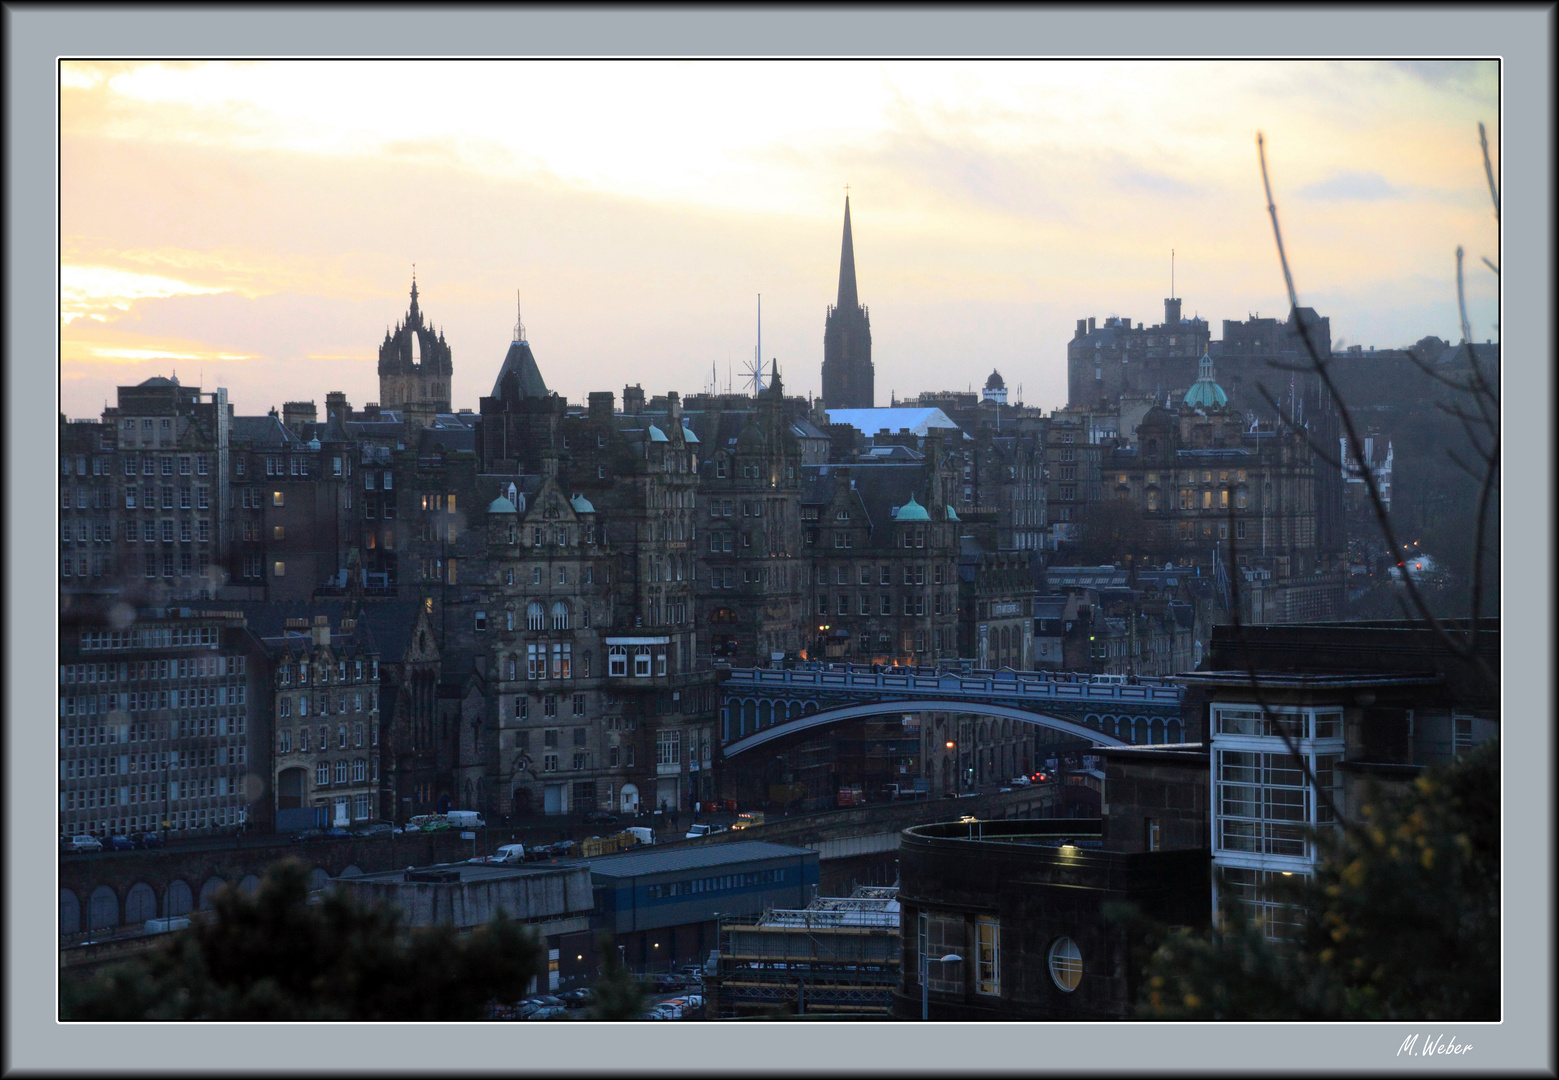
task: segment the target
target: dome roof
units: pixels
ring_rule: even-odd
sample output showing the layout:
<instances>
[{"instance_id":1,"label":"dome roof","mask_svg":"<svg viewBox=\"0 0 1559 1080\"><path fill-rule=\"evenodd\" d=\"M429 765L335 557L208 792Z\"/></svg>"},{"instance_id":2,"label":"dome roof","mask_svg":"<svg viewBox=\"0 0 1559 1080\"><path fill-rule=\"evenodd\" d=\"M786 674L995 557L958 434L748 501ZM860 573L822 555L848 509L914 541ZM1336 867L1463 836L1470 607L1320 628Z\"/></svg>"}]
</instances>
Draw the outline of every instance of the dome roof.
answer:
<instances>
[{"instance_id":1,"label":"dome roof","mask_svg":"<svg viewBox=\"0 0 1559 1080\"><path fill-rule=\"evenodd\" d=\"M945 507L947 520L954 522L960 522L961 520L958 516L953 506L950 504Z\"/></svg>"},{"instance_id":2,"label":"dome roof","mask_svg":"<svg viewBox=\"0 0 1559 1080\"><path fill-rule=\"evenodd\" d=\"M899 508L895 518L898 522L911 521L929 521L930 517L925 508L918 503L912 493L908 502Z\"/></svg>"},{"instance_id":3,"label":"dome roof","mask_svg":"<svg viewBox=\"0 0 1559 1080\"><path fill-rule=\"evenodd\" d=\"M654 424L650 424L647 428L647 439L651 442L668 442L669 440L663 431Z\"/></svg>"},{"instance_id":4,"label":"dome roof","mask_svg":"<svg viewBox=\"0 0 1559 1080\"><path fill-rule=\"evenodd\" d=\"M1227 405L1228 401L1225 391L1214 381L1212 360L1205 351L1199 363L1200 376L1197 381L1186 393L1184 403L1187 407L1196 408L1223 407Z\"/></svg>"},{"instance_id":5,"label":"dome roof","mask_svg":"<svg viewBox=\"0 0 1559 1080\"><path fill-rule=\"evenodd\" d=\"M1005 389L1004 381L997 370L993 369L991 374L986 381L984 388L985 390L1000 389Z\"/></svg>"},{"instance_id":6,"label":"dome roof","mask_svg":"<svg viewBox=\"0 0 1559 1080\"><path fill-rule=\"evenodd\" d=\"M517 514L516 506L506 497L500 496L490 503L488 509L488 514Z\"/></svg>"},{"instance_id":7,"label":"dome roof","mask_svg":"<svg viewBox=\"0 0 1559 1080\"><path fill-rule=\"evenodd\" d=\"M582 495L573 495L570 500L570 504L574 511L579 514L594 513L595 509L592 503Z\"/></svg>"}]
</instances>

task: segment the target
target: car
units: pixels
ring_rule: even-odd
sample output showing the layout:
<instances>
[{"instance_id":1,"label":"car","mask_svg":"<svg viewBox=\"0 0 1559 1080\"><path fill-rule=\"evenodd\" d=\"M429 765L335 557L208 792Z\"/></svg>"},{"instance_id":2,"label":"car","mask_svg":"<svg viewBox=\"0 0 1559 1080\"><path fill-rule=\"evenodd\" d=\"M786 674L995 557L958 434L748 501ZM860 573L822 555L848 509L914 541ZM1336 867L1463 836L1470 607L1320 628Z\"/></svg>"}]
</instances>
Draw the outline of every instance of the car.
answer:
<instances>
[{"instance_id":1,"label":"car","mask_svg":"<svg viewBox=\"0 0 1559 1080\"><path fill-rule=\"evenodd\" d=\"M418 833L422 831L419 825L413 824L409 824L397 830L397 834Z\"/></svg>"},{"instance_id":2,"label":"car","mask_svg":"<svg viewBox=\"0 0 1559 1080\"><path fill-rule=\"evenodd\" d=\"M652 993L676 992L685 988L686 982L681 976L673 974L654 975L651 981Z\"/></svg>"},{"instance_id":3,"label":"car","mask_svg":"<svg viewBox=\"0 0 1559 1080\"><path fill-rule=\"evenodd\" d=\"M950 791L944 791L942 797L946 799L956 799L958 796L956 792Z\"/></svg>"},{"instance_id":4,"label":"car","mask_svg":"<svg viewBox=\"0 0 1559 1080\"><path fill-rule=\"evenodd\" d=\"M357 827L353 832L355 836L365 837L392 835L395 831L394 826L386 822L377 822Z\"/></svg>"},{"instance_id":5,"label":"car","mask_svg":"<svg viewBox=\"0 0 1559 1080\"><path fill-rule=\"evenodd\" d=\"M452 827L450 823L447 819L437 818L424 822L421 826L421 831L430 832L446 830Z\"/></svg>"},{"instance_id":6,"label":"car","mask_svg":"<svg viewBox=\"0 0 1559 1080\"><path fill-rule=\"evenodd\" d=\"M526 1020L540 1020L553 1019L567 1015L567 1009L562 1005L541 1005L526 1016Z\"/></svg>"},{"instance_id":7,"label":"car","mask_svg":"<svg viewBox=\"0 0 1559 1080\"><path fill-rule=\"evenodd\" d=\"M132 833L129 838L135 847L144 849L164 847L165 842L164 837L159 832L147 832L145 833Z\"/></svg>"},{"instance_id":8,"label":"car","mask_svg":"<svg viewBox=\"0 0 1559 1080\"><path fill-rule=\"evenodd\" d=\"M103 843L91 835L82 834L73 836L63 845L63 850L71 852L99 852L103 850Z\"/></svg>"},{"instance_id":9,"label":"car","mask_svg":"<svg viewBox=\"0 0 1559 1080\"><path fill-rule=\"evenodd\" d=\"M571 855L577 846L574 840L561 840L548 846L549 853L553 856L561 857Z\"/></svg>"},{"instance_id":10,"label":"car","mask_svg":"<svg viewBox=\"0 0 1559 1080\"><path fill-rule=\"evenodd\" d=\"M530 1001L517 1003L509 1013L509 1017L516 1020L527 1020L536 1012L544 1007L539 1003Z\"/></svg>"},{"instance_id":11,"label":"car","mask_svg":"<svg viewBox=\"0 0 1559 1080\"><path fill-rule=\"evenodd\" d=\"M589 1006L593 997L593 991L588 987L567 991L559 995L567 1009L580 1009Z\"/></svg>"},{"instance_id":12,"label":"car","mask_svg":"<svg viewBox=\"0 0 1559 1080\"><path fill-rule=\"evenodd\" d=\"M585 814L583 820L588 823L615 824L618 820L616 815L608 811L594 810Z\"/></svg>"},{"instance_id":13,"label":"car","mask_svg":"<svg viewBox=\"0 0 1559 1080\"><path fill-rule=\"evenodd\" d=\"M122 835L112 835L108 837L104 846L106 850L113 851L131 851L135 850L135 846L128 836Z\"/></svg>"},{"instance_id":14,"label":"car","mask_svg":"<svg viewBox=\"0 0 1559 1080\"><path fill-rule=\"evenodd\" d=\"M343 827L336 826L325 830L324 835L329 838L352 838L354 835L351 830Z\"/></svg>"},{"instance_id":15,"label":"car","mask_svg":"<svg viewBox=\"0 0 1559 1080\"><path fill-rule=\"evenodd\" d=\"M290 842L295 843L300 843L323 839L326 835L324 830L317 828L306 828L293 833L290 837Z\"/></svg>"},{"instance_id":16,"label":"car","mask_svg":"<svg viewBox=\"0 0 1559 1080\"><path fill-rule=\"evenodd\" d=\"M1032 781L1026 776L1015 776L1008 782L1012 787L1025 787L1030 785Z\"/></svg>"}]
</instances>

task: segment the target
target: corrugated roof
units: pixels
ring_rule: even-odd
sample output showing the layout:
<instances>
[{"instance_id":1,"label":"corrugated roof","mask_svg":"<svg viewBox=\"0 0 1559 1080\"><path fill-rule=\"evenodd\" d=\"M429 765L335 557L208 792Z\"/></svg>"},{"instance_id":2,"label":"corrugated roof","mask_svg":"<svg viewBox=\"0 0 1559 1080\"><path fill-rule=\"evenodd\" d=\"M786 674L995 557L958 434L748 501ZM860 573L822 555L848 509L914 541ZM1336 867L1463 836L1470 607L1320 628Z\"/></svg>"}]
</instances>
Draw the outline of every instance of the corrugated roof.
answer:
<instances>
[{"instance_id":1,"label":"corrugated roof","mask_svg":"<svg viewBox=\"0 0 1559 1080\"><path fill-rule=\"evenodd\" d=\"M814 853L808 849L762 841L738 841L694 846L674 846L663 849L638 850L586 860L593 875L612 877L634 877L778 858L793 858Z\"/></svg>"}]
</instances>

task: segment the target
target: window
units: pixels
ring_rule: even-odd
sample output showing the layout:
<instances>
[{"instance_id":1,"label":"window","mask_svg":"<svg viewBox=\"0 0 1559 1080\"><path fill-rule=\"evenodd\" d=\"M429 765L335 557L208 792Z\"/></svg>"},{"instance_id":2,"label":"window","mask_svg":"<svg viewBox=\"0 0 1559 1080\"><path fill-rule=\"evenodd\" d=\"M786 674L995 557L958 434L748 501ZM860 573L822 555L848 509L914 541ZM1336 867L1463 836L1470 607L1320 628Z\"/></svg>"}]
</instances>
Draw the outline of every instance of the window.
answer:
<instances>
[{"instance_id":1,"label":"window","mask_svg":"<svg viewBox=\"0 0 1559 1080\"><path fill-rule=\"evenodd\" d=\"M545 614L543 606L539 601L531 601L527 607L527 629L532 630L543 630L545 626Z\"/></svg>"},{"instance_id":2,"label":"window","mask_svg":"<svg viewBox=\"0 0 1559 1080\"><path fill-rule=\"evenodd\" d=\"M278 490L272 492L272 503L273 507L280 507L284 506L284 493Z\"/></svg>"},{"instance_id":3,"label":"window","mask_svg":"<svg viewBox=\"0 0 1559 1080\"><path fill-rule=\"evenodd\" d=\"M927 957L931 961L925 967L927 990L941 993L960 993L963 989L961 963L939 963L941 957L950 954L964 956L965 924L962 915L943 915L922 911L920 915L917 939L918 955Z\"/></svg>"},{"instance_id":4,"label":"window","mask_svg":"<svg viewBox=\"0 0 1559 1080\"><path fill-rule=\"evenodd\" d=\"M551 614L552 630L569 630L569 609L566 602L559 600L552 605ZM560 568L559 574L564 573Z\"/></svg>"},{"instance_id":5,"label":"window","mask_svg":"<svg viewBox=\"0 0 1559 1080\"><path fill-rule=\"evenodd\" d=\"M676 765L680 763L681 732L676 730L657 732L657 766Z\"/></svg>"},{"instance_id":6,"label":"window","mask_svg":"<svg viewBox=\"0 0 1559 1080\"><path fill-rule=\"evenodd\" d=\"M1159 818L1149 817L1145 819L1145 829L1144 842L1146 851L1153 852L1161 850L1161 824Z\"/></svg>"},{"instance_id":7,"label":"window","mask_svg":"<svg viewBox=\"0 0 1559 1080\"><path fill-rule=\"evenodd\" d=\"M335 780L337 784L343 784L348 782L348 770L349 764L345 759L335 762Z\"/></svg>"},{"instance_id":8,"label":"window","mask_svg":"<svg viewBox=\"0 0 1559 1080\"><path fill-rule=\"evenodd\" d=\"M487 613L483 610L479 610L475 612L474 621L475 625L474 627L476 632L485 632L487 628Z\"/></svg>"},{"instance_id":9,"label":"window","mask_svg":"<svg viewBox=\"0 0 1559 1080\"><path fill-rule=\"evenodd\" d=\"M286 565L284 561L275 561L273 564L273 577L284 577L286 572Z\"/></svg>"},{"instance_id":10,"label":"window","mask_svg":"<svg viewBox=\"0 0 1559 1080\"><path fill-rule=\"evenodd\" d=\"M976 924L976 991L981 994L996 995L1001 994L1000 979L1000 926L997 920L987 917L979 917Z\"/></svg>"},{"instance_id":11,"label":"window","mask_svg":"<svg viewBox=\"0 0 1559 1080\"><path fill-rule=\"evenodd\" d=\"M1077 945L1068 937L1062 936L1051 945L1048 956L1048 962L1050 974L1057 987L1068 993L1075 991L1080 982L1082 971L1081 955Z\"/></svg>"},{"instance_id":12,"label":"window","mask_svg":"<svg viewBox=\"0 0 1559 1080\"><path fill-rule=\"evenodd\" d=\"M651 674L650 661L650 651L648 647L640 646L635 648L634 659L634 677L647 677Z\"/></svg>"},{"instance_id":13,"label":"window","mask_svg":"<svg viewBox=\"0 0 1559 1080\"><path fill-rule=\"evenodd\" d=\"M316 767L316 786L328 786L330 780L329 763L324 761L319 761Z\"/></svg>"},{"instance_id":14,"label":"window","mask_svg":"<svg viewBox=\"0 0 1559 1080\"><path fill-rule=\"evenodd\" d=\"M609 669L608 673L610 677L621 677L627 675L627 651L625 646L612 646L609 651Z\"/></svg>"}]
</instances>

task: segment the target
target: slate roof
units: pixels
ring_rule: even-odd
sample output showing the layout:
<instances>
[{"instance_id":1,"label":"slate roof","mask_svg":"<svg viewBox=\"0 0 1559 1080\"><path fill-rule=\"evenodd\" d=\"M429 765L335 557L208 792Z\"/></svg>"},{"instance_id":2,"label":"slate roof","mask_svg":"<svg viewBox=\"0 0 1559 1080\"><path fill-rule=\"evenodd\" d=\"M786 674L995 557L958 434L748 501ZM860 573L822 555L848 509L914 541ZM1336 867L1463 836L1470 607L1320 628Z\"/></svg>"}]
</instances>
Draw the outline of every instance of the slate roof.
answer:
<instances>
[{"instance_id":1,"label":"slate roof","mask_svg":"<svg viewBox=\"0 0 1559 1080\"><path fill-rule=\"evenodd\" d=\"M267 414L258 416L234 416L231 421L230 438L232 443L245 443L260 447L278 448L300 446L301 442L281 421L279 417Z\"/></svg>"},{"instance_id":2,"label":"slate roof","mask_svg":"<svg viewBox=\"0 0 1559 1080\"><path fill-rule=\"evenodd\" d=\"M520 397L546 397L549 393L527 341L516 340L511 343L495 380L491 396L497 398L502 397L502 385L506 377L512 373L516 377Z\"/></svg>"}]
</instances>

